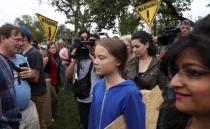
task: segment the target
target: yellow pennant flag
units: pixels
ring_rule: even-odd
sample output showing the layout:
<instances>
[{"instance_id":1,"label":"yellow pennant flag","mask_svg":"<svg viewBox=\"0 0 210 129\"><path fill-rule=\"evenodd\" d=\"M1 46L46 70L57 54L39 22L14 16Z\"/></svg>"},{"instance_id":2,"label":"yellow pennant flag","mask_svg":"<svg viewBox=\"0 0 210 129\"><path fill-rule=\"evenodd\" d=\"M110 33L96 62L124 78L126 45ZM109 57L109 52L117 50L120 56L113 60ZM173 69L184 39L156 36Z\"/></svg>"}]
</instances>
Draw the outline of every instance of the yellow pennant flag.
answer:
<instances>
[{"instance_id":1,"label":"yellow pennant flag","mask_svg":"<svg viewBox=\"0 0 210 129\"><path fill-rule=\"evenodd\" d=\"M160 6L161 0L153 0L151 1L146 3L138 6L134 7L136 11L139 15L146 23L150 28L154 20L155 16L156 16Z\"/></svg>"},{"instance_id":2,"label":"yellow pennant flag","mask_svg":"<svg viewBox=\"0 0 210 129\"><path fill-rule=\"evenodd\" d=\"M38 18L40 22L45 33L45 34L47 41L51 41L55 38L58 28L58 22L49 18L46 17L38 13L36 13L36 15Z\"/></svg>"}]
</instances>

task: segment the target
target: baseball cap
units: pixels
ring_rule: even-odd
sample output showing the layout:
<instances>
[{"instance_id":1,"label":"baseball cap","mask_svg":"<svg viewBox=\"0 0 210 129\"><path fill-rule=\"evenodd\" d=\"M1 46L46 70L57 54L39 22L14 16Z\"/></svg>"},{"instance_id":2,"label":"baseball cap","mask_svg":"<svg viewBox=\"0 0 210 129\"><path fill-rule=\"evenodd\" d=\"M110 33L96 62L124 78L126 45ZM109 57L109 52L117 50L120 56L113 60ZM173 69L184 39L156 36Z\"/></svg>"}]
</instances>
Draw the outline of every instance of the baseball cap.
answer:
<instances>
[{"instance_id":1,"label":"baseball cap","mask_svg":"<svg viewBox=\"0 0 210 129\"><path fill-rule=\"evenodd\" d=\"M39 46L41 47L39 48L46 49L47 49L47 44L43 44Z\"/></svg>"},{"instance_id":2,"label":"baseball cap","mask_svg":"<svg viewBox=\"0 0 210 129\"><path fill-rule=\"evenodd\" d=\"M24 26L20 26L20 29L21 31L24 35L25 36L29 39L31 39L32 35L31 31L26 27Z\"/></svg>"},{"instance_id":3,"label":"baseball cap","mask_svg":"<svg viewBox=\"0 0 210 129\"><path fill-rule=\"evenodd\" d=\"M60 39L55 43L60 44L65 42L61 39Z\"/></svg>"},{"instance_id":4,"label":"baseball cap","mask_svg":"<svg viewBox=\"0 0 210 129\"><path fill-rule=\"evenodd\" d=\"M48 44L46 42L42 42L39 47L43 49L47 49L48 48Z\"/></svg>"}]
</instances>

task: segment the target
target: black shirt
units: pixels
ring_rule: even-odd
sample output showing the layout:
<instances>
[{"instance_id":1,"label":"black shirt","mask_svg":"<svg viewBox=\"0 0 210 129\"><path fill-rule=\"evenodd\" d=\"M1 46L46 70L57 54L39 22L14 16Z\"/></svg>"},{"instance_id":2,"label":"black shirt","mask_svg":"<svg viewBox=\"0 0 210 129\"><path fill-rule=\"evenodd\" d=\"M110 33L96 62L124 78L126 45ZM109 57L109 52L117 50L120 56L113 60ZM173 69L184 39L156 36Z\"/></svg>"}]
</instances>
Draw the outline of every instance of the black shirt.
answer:
<instances>
[{"instance_id":1,"label":"black shirt","mask_svg":"<svg viewBox=\"0 0 210 129\"><path fill-rule=\"evenodd\" d=\"M33 47L25 53L24 56L28 58L27 59L29 63L31 69L34 69L40 71L40 73L38 82L36 82L30 83L31 89L31 95L34 96L40 96L45 94L46 92L46 88L45 77L43 67L43 59L41 53L35 48Z\"/></svg>"}]
</instances>

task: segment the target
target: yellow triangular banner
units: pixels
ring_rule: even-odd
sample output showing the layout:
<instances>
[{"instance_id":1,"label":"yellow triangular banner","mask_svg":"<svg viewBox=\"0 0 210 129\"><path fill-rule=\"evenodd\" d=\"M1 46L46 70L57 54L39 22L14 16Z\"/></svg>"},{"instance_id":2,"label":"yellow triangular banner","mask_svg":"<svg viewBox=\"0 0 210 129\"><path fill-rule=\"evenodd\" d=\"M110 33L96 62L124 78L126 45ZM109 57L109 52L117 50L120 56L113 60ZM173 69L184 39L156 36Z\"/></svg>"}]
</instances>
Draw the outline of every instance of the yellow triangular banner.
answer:
<instances>
[{"instance_id":1,"label":"yellow triangular banner","mask_svg":"<svg viewBox=\"0 0 210 129\"><path fill-rule=\"evenodd\" d=\"M58 22L49 18L46 17L38 13L36 13L36 15L38 18L40 22L45 33L46 39L47 41L51 41L55 38L58 28Z\"/></svg>"},{"instance_id":2,"label":"yellow triangular banner","mask_svg":"<svg viewBox=\"0 0 210 129\"><path fill-rule=\"evenodd\" d=\"M134 7L136 11L142 19L146 22L149 27L151 27L152 24L154 20L155 16L156 16L160 6L161 0L153 0L151 1L146 3L138 6Z\"/></svg>"}]
</instances>

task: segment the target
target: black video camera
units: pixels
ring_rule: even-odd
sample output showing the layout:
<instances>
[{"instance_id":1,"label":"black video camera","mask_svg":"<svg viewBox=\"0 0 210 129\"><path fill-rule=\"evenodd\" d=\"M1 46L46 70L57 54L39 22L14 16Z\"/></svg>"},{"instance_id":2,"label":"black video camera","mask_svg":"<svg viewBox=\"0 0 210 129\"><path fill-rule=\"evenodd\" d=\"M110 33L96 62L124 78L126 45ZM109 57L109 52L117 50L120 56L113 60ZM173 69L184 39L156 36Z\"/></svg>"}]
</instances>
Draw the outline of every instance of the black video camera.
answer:
<instances>
[{"instance_id":1,"label":"black video camera","mask_svg":"<svg viewBox=\"0 0 210 129\"><path fill-rule=\"evenodd\" d=\"M92 47L95 46L95 40L91 39L87 41L81 41L82 45L88 45Z\"/></svg>"},{"instance_id":2,"label":"black video camera","mask_svg":"<svg viewBox=\"0 0 210 129\"><path fill-rule=\"evenodd\" d=\"M162 35L158 37L157 41L159 46L166 46L172 44L170 43L174 43L173 42L177 36L177 35L180 31L180 29L178 28L170 27L168 28L163 29L165 30L160 31L160 35Z\"/></svg>"},{"instance_id":3,"label":"black video camera","mask_svg":"<svg viewBox=\"0 0 210 129\"><path fill-rule=\"evenodd\" d=\"M78 59L86 59L90 58L89 55L89 48L88 50L87 45L89 45L91 47L95 46L95 40L91 40L85 41L83 40L79 37L75 37L73 40L72 44L72 48L77 48L75 55L75 58Z\"/></svg>"}]
</instances>

